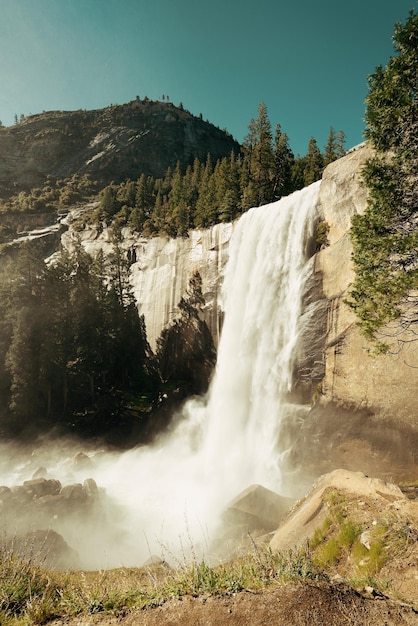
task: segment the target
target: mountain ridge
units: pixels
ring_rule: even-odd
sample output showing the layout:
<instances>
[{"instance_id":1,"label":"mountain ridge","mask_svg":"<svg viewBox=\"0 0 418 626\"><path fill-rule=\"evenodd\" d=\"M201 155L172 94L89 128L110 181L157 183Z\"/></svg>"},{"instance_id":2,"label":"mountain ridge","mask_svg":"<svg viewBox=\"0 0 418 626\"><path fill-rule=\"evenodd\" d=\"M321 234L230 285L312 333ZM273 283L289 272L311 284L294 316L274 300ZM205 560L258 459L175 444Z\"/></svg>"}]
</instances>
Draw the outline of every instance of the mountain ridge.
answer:
<instances>
[{"instance_id":1,"label":"mountain ridge","mask_svg":"<svg viewBox=\"0 0 418 626\"><path fill-rule=\"evenodd\" d=\"M26 191L44 184L49 180L87 174L100 187L129 178L137 178L142 173L156 177L163 177L168 167L174 167L179 160L184 165L192 163L195 158L204 161L209 153L214 161L240 149L240 145L231 135L199 117L194 116L180 105L176 106L170 102L137 99L122 105L111 105L103 109L68 111L51 111L31 115L13 126L0 128L0 197L6 198L21 191Z\"/></svg>"}]
</instances>

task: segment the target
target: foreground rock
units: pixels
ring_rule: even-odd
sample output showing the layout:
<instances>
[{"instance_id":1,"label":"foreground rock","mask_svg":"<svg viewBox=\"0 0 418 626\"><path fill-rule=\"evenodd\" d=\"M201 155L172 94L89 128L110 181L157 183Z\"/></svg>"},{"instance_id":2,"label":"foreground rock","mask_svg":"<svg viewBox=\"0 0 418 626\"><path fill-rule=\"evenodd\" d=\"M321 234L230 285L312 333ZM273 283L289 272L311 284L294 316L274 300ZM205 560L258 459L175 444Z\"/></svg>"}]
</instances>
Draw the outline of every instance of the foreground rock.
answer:
<instances>
[{"instance_id":1,"label":"foreground rock","mask_svg":"<svg viewBox=\"0 0 418 626\"><path fill-rule=\"evenodd\" d=\"M6 548L25 560L31 560L49 569L59 570L70 569L77 569L81 566L79 556L75 550L70 547L61 535L53 530L49 529L47 530L35 530L13 538L6 543Z\"/></svg>"},{"instance_id":2,"label":"foreground rock","mask_svg":"<svg viewBox=\"0 0 418 626\"><path fill-rule=\"evenodd\" d=\"M364 580L371 579L388 581L388 594L411 604L418 610L418 502L410 499L395 485L374 478L370 478L361 473L344 470L336 470L319 478L310 492L291 510L270 541L270 548L275 551L290 550L309 544L315 559L321 563L331 577ZM373 593L373 587L368 592Z\"/></svg>"},{"instance_id":3,"label":"foreground rock","mask_svg":"<svg viewBox=\"0 0 418 626\"><path fill-rule=\"evenodd\" d=\"M379 479L369 478L360 472L353 472L345 470L336 470L319 478L312 489L307 495L290 513L278 529L270 543L270 547L275 550L286 550L300 547L313 536L315 530L321 526L329 513L329 507L324 496L333 488L342 493L348 493L360 498L370 498L379 507L385 509L389 503L399 502L408 509L407 499L400 489L395 485L386 483Z\"/></svg>"},{"instance_id":4,"label":"foreground rock","mask_svg":"<svg viewBox=\"0 0 418 626\"><path fill-rule=\"evenodd\" d=\"M83 560L74 547L79 548L81 537L85 541L91 529L98 521L105 522L103 514L105 495L92 478L85 479L83 483L72 483L64 485L59 480L46 477L48 471L43 466L33 473L36 477L25 481L21 484L10 487L0 485L0 521L2 532L0 544L24 558L28 558L51 569L79 569L83 564ZM86 470L91 469L87 455L77 455L72 463ZM79 538L78 544L73 541L76 534ZM73 538L70 543L67 538L69 534Z\"/></svg>"}]
</instances>

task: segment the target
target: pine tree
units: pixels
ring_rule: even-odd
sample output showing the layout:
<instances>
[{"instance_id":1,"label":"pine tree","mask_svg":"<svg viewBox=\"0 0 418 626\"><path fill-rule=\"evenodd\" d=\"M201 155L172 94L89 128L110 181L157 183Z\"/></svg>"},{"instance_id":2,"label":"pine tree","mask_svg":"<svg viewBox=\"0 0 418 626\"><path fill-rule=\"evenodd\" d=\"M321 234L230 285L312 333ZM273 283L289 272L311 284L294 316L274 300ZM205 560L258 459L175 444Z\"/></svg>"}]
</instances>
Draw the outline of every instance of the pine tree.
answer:
<instances>
[{"instance_id":1,"label":"pine tree","mask_svg":"<svg viewBox=\"0 0 418 626\"><path fill-rule=\"evenodd\" d=\"M306 157L302 157L298 155L295 160L292 166L291 173L291 182L292 190L298 190L303 188L305 184L304 179L304 173L306 165Z\"/></svg>"},{"instance_id":2,"label":"pine tree","mask_svg":"<svg viewBox=\"0 0 418 626\"><path fill-rule=\"evenodd\" d=\"M306 156L304 172L304 185L307 186L321 178L323 170L323 157L317 145L315 138L311 137L308 147L308 151Z\"/></svg>"},{"instance_id":3,"label":"pine tree","mask_svg":"<svg viewBox=\"0 0 418 626\"><path fill-rule=\"evenodd\" d=\"M216 222L217 214L215 181L213 175L213 169L210 155L208 155L203 173L201 179L196 207L194 222L196 227L201 228L205 228Z\"/></svg>"},{"instance_id":4,"label":"pine tree","mask_svg":"<svg viewBox=\"0 0 418 626\"><path fill-rule=\"evenodd\" d=\"M323 166L324 168L331 163L336 160L340 158L344 155L344 145L345 137L344 132L340 130L336 135L334 128L330 126L330 130L325 148L323 159Z\"/></svg>"},{"instance_id":5,"label":"pine tree","mask_svg":"<svg viewBox=\"0 0 418 626\"><path fill-rule=\"evenodd\" d=\"M170 234L174 236L178 235L183 236L187 235L190 221L189 216L190 212L190 208L187 201L187 192L185 175L183 176L182 170L180 162L178 162L171 181L171 188L168 197L169 212L170 216L169 221L171 228Z\"/></svg>"},{"instance_id":6,"label":"pine tree","mask_svg":"<svg viewBox=\"0 0 418 626\"><path fill-rule=\"evenodd\" d=\"M39 355L41 347L40 319L38 315L34 315L34 310L26 305L16 311L13 323L12 340L6 356L6 365L11 381L10 409L15 416L17 425L23 425L24 420L29 420L35 416L38 408L39 368Z\"/></svg>"},{"instance_id":7,"label":"pine tree","mask_svg":"<svg viewBox=\"0 0 418 626\"><path fill-rule=\"evenodd\" d=\"M393 39L396 53L383 69L380 65L369 79L369 91L366 101L366 138L370 140L377 153L366 164L363 170L363 179L368 189L368 205L364 214L353 217L351 235L353 245L353 258L356 276L351 294L351 306L355 310L362 330L366 337L375 341L379 349L386 351L389 343L401 350L404 342L416 341L418 301L416 294L418 287L418 272L416 263L418 243L416 223L418 188L418 15L411 11L405 25L396 24ZM393 337L389 329L381 336L381 328L391 321Z\"/></svg>"},{"instance_id":8,"label":"pine tree","mask_svg":"<svg viewBox=\"0 0 418 626\"><path fill-rule=\"evenodd\" d=\"M288 194L293 191L291 174L294 161L294 156L288 144L288 138L286 134L282 132L280 124L276 124L275 132L274 159L272 194L272 200L276 200Z\"/></svg>"},{"instance_id":9,"label":"pine tree","mask_svg":"<svg viewBox=\"0 0 418 626\"><path fill-rule=\"evenodd\" d=\"M257 198L256 202L257 206L271 201L272 193L272 183L274 160L272 145L272 136L271 125L268 117L266 105L262 102L258 108L258 116L256 120L252 119L249 125L249 132L244 140L244 149L246 157L248 173L248 180L246 185L248 189L255 188Z\"/></svg>"}]
</instances>

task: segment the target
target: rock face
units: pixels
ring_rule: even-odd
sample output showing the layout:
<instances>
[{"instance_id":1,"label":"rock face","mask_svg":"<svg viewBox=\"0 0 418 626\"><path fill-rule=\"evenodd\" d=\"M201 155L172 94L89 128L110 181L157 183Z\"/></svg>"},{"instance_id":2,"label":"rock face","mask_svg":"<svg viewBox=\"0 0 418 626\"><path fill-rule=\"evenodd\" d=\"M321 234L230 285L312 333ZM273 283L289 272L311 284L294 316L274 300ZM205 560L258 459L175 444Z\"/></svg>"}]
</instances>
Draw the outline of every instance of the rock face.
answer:
<instances>
[{"instance_id":1,"label":"rock face","mask_svg":"<svg viewBox=\"0 0 418 626\"><path fill-rule=\"evenodd\" d=\"M202 291L206 304L203 312L203 316L211 332L216 346L220 335L222 319L219 302L223 271L228 255L228 246L233 228L232 223L223 223L204 230L192 230L187 238L169 239L165 237L155 237L150 239L140 238L135 234L124 228L122 245L128 256L134 260L131 266L131 280L139 311L145 318L148 341L153 349L162 330L176 317L180 300L186 293L190 279L196 270L200 273L202 280ZM64 246L71 248L73 236L79 237L84 248L91 254L96 254L100 249L109 254L112 248L110 232L106 229L99 231L94 228L75 234L70 230L63 234L62 239Z\"/></svg>"},{"instance_id":2,"label":"rock face","mask_svg":"<svg viewBox=\"0 0 418 626\"><path fill-rule=\"evenodd\" d=\"M353 215L363 213L367 205L367 191L361 182L361 168L372 153L370 147L362 146L325 168L319 196L323 219L329 224L328 245L315 255L313 283L317 286L312 297L322 313L325 330L322 344L323 358L323 376L315 407L301 432L304 443L299 445L309 446L314 465L324 471L342 466L351 469L359 469L385 478L396 476L400 479L418 471L418 423L417 414L418 362L416 342L408 343L399 354L373 354L373 348L360 333L354 313L346 303L354 277L354 272L351 257L352 249L349 232Z\"/></svg>"},{"instance_id":3,"label":"rock face","mask_svg":"<svg viewBox=\"0 0 418 626\"><path fill-rule=\"evenodd\" d=\"M352 250L349 232L352 216L365 211L367 200L367 193L360 180L362 166L371 153L370 148L362 147L327 167L320 189L320 201L324 218L330 226L328 238L330 245L316 255L316 271L322 275L322 289L328 304L327 332L325 350L325 375L322 387L325 402L334 402L366 409L413 424L418 428L416 419L418 374L418 362L415 343L407 344L398 356L386 354L378 356L369 354L371 347L359 333L354 313L345 303L354 277L351 255Z\"/></svg>"},{"instance_id":4,"label":"rock face","mask_svg":"<svg viewBox=\"0 0 418 626\"><path fill-rule=\"evenodd\" d=\"M313 257L314 272L307 285L304 306L304 319L297 376L305 401L309 402L313 387L319 382L321 387L321 404L326 405L334 404L379 415L383 419L396 420L418 431L418 424L415 416L417 405L418 365L415 343L407 344L400 355L370 355L370 346L360 334L353 311L345 304L354 276L351 254L352 249L349 232L353 215L365 212L367 201L367 191L361 181L361 167L373 152L364 144L327 167L324 173L320 188L319 200L322 217L329 225L328 244ZM216 345L219 339L222 317L219 305L220 287L233 228L233 224L219 224L209 229L192 231L188 238L169 239L165 238L139 239L126 230L123 246L134 260L132 267L132 282L140 313L145 315L148 338L153 348L163 327L170 323L177 313L177 304L186 292L190 277L196 269L201 273L203 293L206 301L205 317ZM78 234L87 250L93 252L101 248L106 252L111 247L109 232L90 229ZM70 245L71 231L63 236L64 245Z\"/></svg>"},{"instance_id":5,"label":"rock face","mask_svg":"<svg viewBox=\"0 0 418 626\"><path fill-rule=\"evenodd\" d=\"M0 196L36 187L44 183L48 176L55 178L66 178L76 174L88 174L102 186L128 178L136 179L142 173L162 178L169 166L174 167L179 160L185 165L192 162L195 157L204 162L209 152L214 160L229 155L232 149L238 154L240 146L230 135L169 102L165 103L137 99L127 104L94 111L55 111L31 116L14 126L0 129Z\"/></svg>"},{"instance_id":6,"label":"rock face","mask_svg":"<svg viewBox=\"0 0 418 626\"><path fill-rule=\"evenodd\" d=\"M316 404L301 432L301 440L309 442L315 462L325 463L324 447L327 451L329 465L320 467L323 472L341 465L352 469L359 465L363 471L377 475L383 466L386 477L395 465L418 473L418 424L417 413L418 362L416 342L407 343L399 354L372 355L370 346L359 332L354 313L345 303L354 277L351 255L350 227L352 217L365 211L367 203L367 191L361 182L361 168L372 152L365 144L325 168L319 195L321 217L329 225L328 242L312 259L313 273L308 282L304 300L303 328L296 371L298 399L309 405L313 396ZM209 229L192 231L187 238L168 239L161 237L144 239L125 229L122 245L131 261L131 279L140 314L144 314L148 338L153 349L163 328L172 322L178 313L177 304L186 294L190 278L196 270L200 272L206 305L203 314L211 332L214 344L218 343L222 323L221 286L233 224L219 224ZM88 228L78 233L71 231L72 213L61 221L69 230L61 235L64 246L71 246L72 237L79 237L87 251L110 253L112 246L108 229ZM132 103L116 113L126 122L141 118L141 109L146 103ZM21 134L26 125L42 123L42 115L6 132ZM157 117L168 110L156 102L149 106ZM93 128L98 143L93 142L89 149L99 150L99 121ZM105 154L91 161L96 164L111 157ZM182 118L184 112L176 109L172 113ZM97 119L105 119L105 109ZM175 124L171 117L167 124Z\"/></svg>"}]
</instances>

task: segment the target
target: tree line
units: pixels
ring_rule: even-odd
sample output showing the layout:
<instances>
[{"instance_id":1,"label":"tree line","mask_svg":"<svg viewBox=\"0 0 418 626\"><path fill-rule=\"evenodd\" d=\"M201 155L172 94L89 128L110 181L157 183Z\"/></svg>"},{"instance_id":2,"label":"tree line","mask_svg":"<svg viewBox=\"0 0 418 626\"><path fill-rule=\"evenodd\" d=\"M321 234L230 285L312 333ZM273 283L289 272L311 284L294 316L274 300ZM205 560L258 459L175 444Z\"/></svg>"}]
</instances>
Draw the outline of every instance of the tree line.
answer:
<instances>
[{"instance_id":1,"label":"tree line","mask_svg":"<svg viewBox=\"0 0 418 626\"><path fill-rule=\"evenodd\" d=\"M249 130L239 154L232 153L214 163L209 154L204 164L197 159L185 169L179 161L175 168L169 168L164 178L158 179L143 174L136 180L127 180L119 184L110 184L102 190L98 208L86 218L90 222L111 224L116 227L128 226L146 236L161 234L169 236L185 236L189 229L207 227L216 223L230 221L250 208L272 202L321 178L324 168L344 154L344 133L340 131L336 133L331 126L324 152L319 149L315 138L310 138L307 154L303 157L295 157L289 145L288 137L277 123L273 134L265 103L261 103L258 108L258 116L249 123Z\"/></svg>"}]
</instances>

